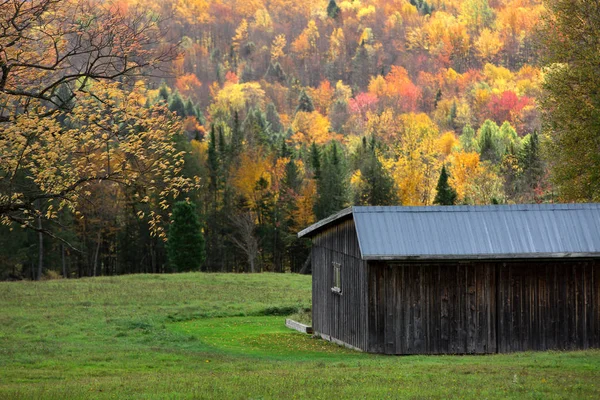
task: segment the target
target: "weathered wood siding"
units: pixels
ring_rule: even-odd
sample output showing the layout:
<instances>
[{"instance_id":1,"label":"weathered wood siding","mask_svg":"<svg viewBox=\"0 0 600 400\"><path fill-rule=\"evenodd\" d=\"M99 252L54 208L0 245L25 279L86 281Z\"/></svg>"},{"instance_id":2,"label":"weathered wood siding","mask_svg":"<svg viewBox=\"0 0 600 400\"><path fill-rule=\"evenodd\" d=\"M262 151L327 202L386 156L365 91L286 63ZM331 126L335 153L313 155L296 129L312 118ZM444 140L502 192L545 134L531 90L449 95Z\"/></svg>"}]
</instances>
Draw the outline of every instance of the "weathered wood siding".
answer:
<instances>
[{"instance_id":1,"label":"weathered wood siding","mask_svg":"<svg viewBox=\"0 0 600 400\"><path fill-rule=\"evenodd\" d=\"M312 308L313 328L316 334L323 334L349 345L366 351L367 336L366 307L366 262L361 260L359 245L353 220L347 220L328 229L318 234L313 238L312 257ZM333 262L339 263L341 267L341 294L332 292L333 282Z\"/></svg>"},{"instance_id":2,"label":"weathered wood siding","mask_svg":"<svg viewBox=\"0 0 600 400\"><path fill-rule=\"evenodd\" d=\"M499 352L508 352L530 350L600 348L600 262L592 260L585 261L550 261L539 263L526 262L498 264L498 306L499 314L498 324Z\"/></svg>"},{"instance_id":3,"label":"weathered wood siding","mask_svg":"<svg viewBox=\"0 0 600 400\"><path fill-rule=\"evenodd\" d=\"M418 262L396 263L370 262L368 266L368 351L391 354L469 354L554 349L582 349L600 346L600 263L596 261L551 260L545 261L497 262Z\"/></svg>"},{"instance_id":4,"label":"weathered wood siding","mask_svg":"<svg viewBox=\"0 0 600 400\"><path fill-rule=\"evenodd\" d=\"M495 320L495 275L493 266L455 263L431 263L422 262L398 264L369 263L368 269L369 281L369 342L368 351L372 352L392 354L439 354L492 353L496 351Z\"/></svg>"}]
</instances>

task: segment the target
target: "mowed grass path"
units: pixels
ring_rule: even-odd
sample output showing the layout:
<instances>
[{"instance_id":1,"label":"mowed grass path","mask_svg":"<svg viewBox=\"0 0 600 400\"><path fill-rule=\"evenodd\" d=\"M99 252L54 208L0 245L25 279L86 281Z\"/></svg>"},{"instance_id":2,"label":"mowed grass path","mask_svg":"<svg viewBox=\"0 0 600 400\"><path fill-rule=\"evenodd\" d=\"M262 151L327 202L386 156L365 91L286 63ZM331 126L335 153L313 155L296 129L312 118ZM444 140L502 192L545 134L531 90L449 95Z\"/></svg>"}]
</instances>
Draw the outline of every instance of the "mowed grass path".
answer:
<instances>
[{"instance_id":1,"label":"mowed grass path","mask_svg":"<svg viewBox=\"0 0 600 400\"><path fill-rule=\"evenodd\" d=\"M84 398L180 399L211 398L221 399L338 398L362 399L401 398L527 398L540 399L553 398L600 399L600 351L527 353L486 356L417 356L403 357L372 355L355 352L284 328L284 315L310 306L310 276L267 274L246 275L193 273L173 275L141 275L61 281L0 283L0 399L61 399Z\"/></svg>"}]
</instances>

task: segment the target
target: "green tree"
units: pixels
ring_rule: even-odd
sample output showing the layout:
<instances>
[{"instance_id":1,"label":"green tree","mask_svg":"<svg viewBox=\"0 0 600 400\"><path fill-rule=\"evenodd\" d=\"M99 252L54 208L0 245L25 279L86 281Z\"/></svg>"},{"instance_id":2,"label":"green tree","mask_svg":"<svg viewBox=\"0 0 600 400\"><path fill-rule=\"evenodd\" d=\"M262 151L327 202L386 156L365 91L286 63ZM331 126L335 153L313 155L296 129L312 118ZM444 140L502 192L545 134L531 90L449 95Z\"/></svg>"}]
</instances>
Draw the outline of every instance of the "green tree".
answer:
<instances>
[{"instance_id":1,"label":"green tree","mask_svg":"<svg viewBox=\"0 0 600 400\"><path fill-rule=\"evenodd\" d=\"M522 147L519 156L519 164L521 167L521 182L524 186L523 190L528 191L532 191L540 181L544 173L544 165L540 151L539 136L536 131L534 133L526 136L522 142Z\"/></svg>"},{"instance_id":2,"label":"green tree","mask_svg":"<svg viewBox=\"0 0 600 400\"><path fill-rule=\"evenodd\" d=\"M479 130L477 139L481 157L482 160L489 160L496 164L501 159L499 140L499 128L496 123L488 119L484 123Z\"/></svg>"},{"instance_id":3,"label":"green tree","mask_svg":"<svg viewBox=\"0 0 600 400\"><path fill-rule=\"evenodd\" d=\"M544 94L541 100L544 133L549 137L548 160L552 179L556 185L561 199L565 201L600 201L600 117L600 75L597 70L600 63L600 9L596 2L577 0L549 0L544 3L550 13L541 32L542 59L546 67L544 79Z\"/></svg>"},{"instance_id":4,"label":"green tree","mask_svg":"<svg viewBox=\"0 0 600 400\"><path fill-rule=\"evenodd\" d=\"M305 90L301 90L298 101L298 105L296 109L296 113L301 112L299 111L308 112L312 112L315 110L313 102L311 97L307 94Z\"/></svg>"},{"instance_id":5,"label":"green tree","mask_svg":"<svg viewBox=\"0 0 600 400\"><path fill-rule=\"evenodd\" d=\"M327 14L330 18L335 19L338 17L341 10L335 1L336 0L330 0L330 1L327 7Z\"/></svg>"},{"instance_id":6,"label":"green tree","mask_svg":"<svg viewBox=\"0 0 600 400\"><path fill-rule=\"evenodd\" d=\"M198 270L205 260L205 243L195 206L187 202L177 202L174 206L169 229L167 247L168 260L171 267L177 272Z\"/></svg>"},{"instance_id":7,"label":"green tree","mask_svg":"<svg viewBox=\"0 0 600 400\"><path fill-rule=\"evenodd\" d=\"M317 182L317 197L315 201L314 210L315 215L318 219L322 219L334 213L343 209L347 204L347 172L345 162L337 143L333 142L325 153L323 159L323 164L320 176Z\"/></svg>"},{"instance_id":8,"label":"green tree","mask_svg":"<svg viewBox=\"0 0 600 400\"><path fill-rule=\"evenodd\" d=\"M363 143L355 155L361 175L361 183L354 196L354 203L358 205L370 205L377 206L398 205L399 201L393 178L383 166L376 153L376 143L374 139L368 145L365 137Z\"/></svg>"},{"instance_id":9,"label":"green tree","mask_svg":"<svg viewBox=\"0 0 600 400\"><path fill-rule=\"evenodd\" d=\"M466 152L478 152L478 145L475 139L475 130L468 124L464 126L462 133L459 137L459 141L463 150Z\"/></svg>"},{"instance_id":10,"label":"green tree","mask_svg":"<svg viewBox=\"0 0 600 400\"><path fill-rule=\"evenodd\" d=\"M457 197L457 193L449 184L448 179L448 175L445 166L443 166L440 175L437 185L436 189L437 193L434 200L434 204L443 205L455 205Z\"/></svg>"}]
</instances>

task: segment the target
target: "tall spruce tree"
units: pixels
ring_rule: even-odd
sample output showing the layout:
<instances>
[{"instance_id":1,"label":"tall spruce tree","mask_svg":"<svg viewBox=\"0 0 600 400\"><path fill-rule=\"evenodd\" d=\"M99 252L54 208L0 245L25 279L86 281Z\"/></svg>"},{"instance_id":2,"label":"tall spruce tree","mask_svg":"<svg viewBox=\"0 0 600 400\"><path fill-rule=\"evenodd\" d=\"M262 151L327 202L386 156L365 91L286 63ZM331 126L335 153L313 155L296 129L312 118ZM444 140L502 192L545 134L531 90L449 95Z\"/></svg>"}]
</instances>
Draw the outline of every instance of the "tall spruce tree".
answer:
<instances>
[{"instance_id":1,"label":"tall spruce tree","mask_svg":"<svg viewBox=\"0 0 600 400\"><path fill-rule=\"evenodd\" d=\"M205 242L201 231L201 227L194 204L186 202L178 202L174 205L168 234L167 251L169 264L176 272L191 271L199 270L205 259Z\"/></svg>"},{"instance_id":2,"label":"tall spruce tree","mask_svg":"<svg viewBox=\"0 0 600 400\"><path fill-rule=\"evenodd\" d=\"M330 18L335 19L339 16L341 10L339 6L337 4L335 0L330 0L328 5L327 8L327 14Z\"/></svg>"},{"instance_id":3,"label":"tall spruce tree","mask_svg":"<svg viewBox=\"0 0 600 400\"><path fill-rule=\"evenodd\" d=\"M301 112L299 111L308 112L312 112L315 110L313 102L311 97L307 94L305 90L301 90L298 101L298 105L296 109L296 113Z\"/></svg>"},{"instance_id":4,"label":"tall spruce tree","mask_svg":"<svg viewBox=\"0 0 600 400\"><path fill-rule=\"evenodd\" d=\"M343 209L347 204L347 172L345 163L343 159L343 155L338 147L337 143L333 142L325 153L320 176L317 180L317 196L314 206L314 211L315 215L318 219L322 219L334 213Z\"/></svg>"},{"instance_id":5,"label":"tall spruce tree","mask_svg":"<svg viewBox=\"0 0 600 400\"><path fill-rule=\"evenodd\" d=\"M434 204L443 205L455 205L457 197L457 193L449 184L448 179L448 175L445 166L443 166L440 175L436 188L437 192L436 196L434 200Z\"/></svg>"},{"instance_id":6,"label":"tall spruce tree","mask_svg":"<svg viewBox=\"0 0 600 400\"><path fill-rule=\"evenodd\" d=\"M169 110L176 113L179 116L183 118L186 117L185 105L180 95L176 90L172 95L170 99L169 106Z\"/></svg>"},{"instance_id":7,"label":"tall spruce tree","mask_svg":"<svg viewBox=\"0 0 600 400\"><path fill-rule=\"evenodd\" d=\"M355 204L362 205L384 206L391 205L398 205L399 201L393 179L383 166L376 153L377 144L373 136L371 143L367 143L366 138L363 138L362 146L358 150L356 155L355 155L361 175L361 184L354 196L354 200Z\"/></svg>"}]
</instances>

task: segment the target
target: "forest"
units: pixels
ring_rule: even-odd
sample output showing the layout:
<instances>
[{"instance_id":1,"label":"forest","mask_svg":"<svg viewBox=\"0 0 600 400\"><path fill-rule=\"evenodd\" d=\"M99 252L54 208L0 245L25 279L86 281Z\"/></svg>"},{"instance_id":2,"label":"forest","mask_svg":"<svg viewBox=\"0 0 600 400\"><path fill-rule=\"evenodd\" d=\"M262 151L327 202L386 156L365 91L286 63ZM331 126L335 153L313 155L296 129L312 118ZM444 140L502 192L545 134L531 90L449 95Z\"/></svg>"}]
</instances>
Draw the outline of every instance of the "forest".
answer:
<instances>
[{"instance_id":1,"label":"forest","mask_svg":"<svg viewBox=\"0 0 600 400\"><path fill-rule=\"evenodd\" d=\"M0 7L0 279L35 279L199 270L226 272L307 272L308 243L295 237L300 229L350 205L415 205L494 204L597 201L600 197L599 138L598 89L598 11L593 2L552 0L209 0L3 0Z\"/></svg>"}]
</instances>

